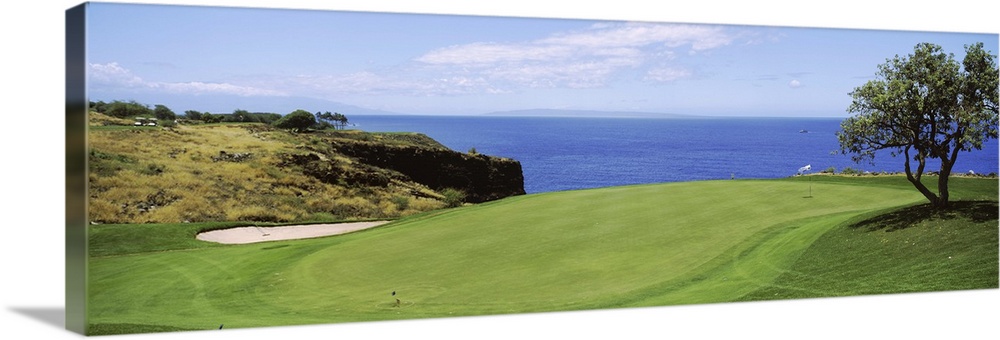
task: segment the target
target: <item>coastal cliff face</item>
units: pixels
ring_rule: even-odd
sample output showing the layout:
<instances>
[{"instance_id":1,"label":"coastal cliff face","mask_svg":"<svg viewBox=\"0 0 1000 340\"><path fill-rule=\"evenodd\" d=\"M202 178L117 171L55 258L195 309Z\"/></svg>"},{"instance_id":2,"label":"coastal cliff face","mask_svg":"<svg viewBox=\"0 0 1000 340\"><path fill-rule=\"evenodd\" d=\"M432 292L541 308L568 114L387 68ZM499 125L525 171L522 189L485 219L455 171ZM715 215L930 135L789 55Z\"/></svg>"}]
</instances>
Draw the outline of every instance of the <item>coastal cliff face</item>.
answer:
<instances>
[{"instance_id":1,"label":"coastal cliff face","mask_svg":"<svg viewBox=\"0 0 1000 340\"><path fill-rule=\"evenodd\" d=\"M465 202L477 203L499 199L506 197L525 194L523 173L520 162L515 160L478 154L474 155L466 154L446 149L356 141L339 140L331 143L334 150L339 153L375 167L392 170L415 182L425 185L435 190L456 189L465 193Z\"/></svg>"}]
</instances>

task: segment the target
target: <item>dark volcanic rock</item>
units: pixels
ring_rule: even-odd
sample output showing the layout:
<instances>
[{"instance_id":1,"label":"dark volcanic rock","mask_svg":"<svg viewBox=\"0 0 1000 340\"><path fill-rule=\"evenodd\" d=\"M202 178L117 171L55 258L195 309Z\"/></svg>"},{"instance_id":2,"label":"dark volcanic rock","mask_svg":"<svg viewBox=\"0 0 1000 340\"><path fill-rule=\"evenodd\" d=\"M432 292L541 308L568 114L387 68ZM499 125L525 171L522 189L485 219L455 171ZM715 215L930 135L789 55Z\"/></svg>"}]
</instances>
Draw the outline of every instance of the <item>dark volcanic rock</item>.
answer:
<instances>
[{"instance_id":1,"label":"dark volcanic rock","mask_svg":"<svg viewBox=\"0 0 1000 340\"><path fill-rule=\"evenodd\" d=\"M357 141L335 141L331 144L337 152L356 159L360 162L375 167L394 170L408 177L413 181L437 190L451 188L463 191L466 195L465 202L478 203L516 195L525 195L523 183L524 179L520 162L510 159L481 155L471 155L449 150L400 145L396 145Z\"/></svg>"}]
</instances>

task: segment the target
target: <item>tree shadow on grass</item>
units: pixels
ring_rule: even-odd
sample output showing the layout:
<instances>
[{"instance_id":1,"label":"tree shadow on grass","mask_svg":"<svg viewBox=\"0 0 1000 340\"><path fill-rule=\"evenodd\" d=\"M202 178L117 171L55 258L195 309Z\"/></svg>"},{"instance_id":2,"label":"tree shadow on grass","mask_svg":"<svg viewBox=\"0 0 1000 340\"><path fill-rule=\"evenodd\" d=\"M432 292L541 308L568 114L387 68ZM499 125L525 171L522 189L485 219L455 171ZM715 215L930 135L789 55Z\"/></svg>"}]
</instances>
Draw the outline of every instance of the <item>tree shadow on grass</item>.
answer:
<instances>
[{"instance_id":1,"label":"tree shadow on grass","mask_svg":"<svg viewBox=\"0 0 1000 340\"><path fill-rule=\"evenodd\" d=\"M930 220L949 220L957 218L967 218L976 223L998 220L998 203L991 201L958 201L949 203L949 207L944 209L935 208L929 204L917 205L900 209L859 222L849 227L853 229L860 229L871 232L883 230L887 233L915 226L922 222Z\"/></svg>"}]
</instances>

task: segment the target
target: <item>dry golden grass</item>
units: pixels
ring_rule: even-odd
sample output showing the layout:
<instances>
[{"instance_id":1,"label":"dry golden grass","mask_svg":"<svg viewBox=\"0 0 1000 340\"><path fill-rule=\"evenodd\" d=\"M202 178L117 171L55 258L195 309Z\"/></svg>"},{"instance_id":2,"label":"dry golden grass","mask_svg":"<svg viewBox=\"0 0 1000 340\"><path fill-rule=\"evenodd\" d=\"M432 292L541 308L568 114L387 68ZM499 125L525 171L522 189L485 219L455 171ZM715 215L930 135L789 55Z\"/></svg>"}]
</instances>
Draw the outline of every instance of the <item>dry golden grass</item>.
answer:
<instances>
[{"instance_id":1,"label":"dry golden grass","mask_svg":"<svg viewBox=\"0 0 1000 340\"><path fill-rule=\"evenodd\" d=\"M282 155L313 153L338 166L353 166L348 158L332 153L322 134L294 134L260 125L233 124L203 125L181 125L171 128L104 127L107 116L92 113L91 128L88 134L89 158L89 220L99 223L165 223L219 221L263 221L278 222L372 218L393 218L445 207L442 201L413 196L414 191L425 197L442 197L438 193L417 183L394 182L387 187L350 187L326 183L304 174L294 166L281 167Z\"/></svg>"}]
</instances>

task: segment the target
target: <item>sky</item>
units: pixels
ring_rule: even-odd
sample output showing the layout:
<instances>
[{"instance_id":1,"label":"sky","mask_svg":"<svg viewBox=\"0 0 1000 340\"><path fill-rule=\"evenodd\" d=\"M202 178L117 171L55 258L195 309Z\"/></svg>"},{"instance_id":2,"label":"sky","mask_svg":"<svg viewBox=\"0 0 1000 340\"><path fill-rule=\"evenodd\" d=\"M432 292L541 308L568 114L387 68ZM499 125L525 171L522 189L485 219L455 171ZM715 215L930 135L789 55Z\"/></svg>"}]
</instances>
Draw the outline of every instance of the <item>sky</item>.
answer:
<instances>
[{"instance_id":1,"label":"sky","mask_svg":"<svg viewBox=\"0 0 1000 340\"><path fill-rule=\"evenodd\" d=\"M845 117L852 89L872 79L878 66L892 56L909 54L918 42L934 42L961 61L965 45L980 42L996 55L997 34L815 28L485 16L384 13L373 12L91 3L88 14L87 59L91 100L135 100L150 105L163 103L177 112L188 110L227 112L237 109L284 113L300 108L310 111L353 110L324 102L329 101L370 109L409 114L479 114L498 111L537 109L632 111L696 115Z\"/></svg>"}]
</instances>

